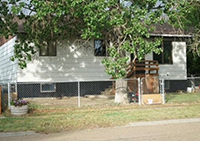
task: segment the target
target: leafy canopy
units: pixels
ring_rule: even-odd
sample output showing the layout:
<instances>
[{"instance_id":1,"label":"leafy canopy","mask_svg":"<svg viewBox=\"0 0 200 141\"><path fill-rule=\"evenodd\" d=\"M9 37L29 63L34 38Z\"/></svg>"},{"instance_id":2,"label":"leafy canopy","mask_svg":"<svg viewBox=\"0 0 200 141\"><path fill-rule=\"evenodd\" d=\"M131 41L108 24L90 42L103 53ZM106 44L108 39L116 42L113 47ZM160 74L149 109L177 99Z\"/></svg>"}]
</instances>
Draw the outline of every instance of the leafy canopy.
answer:
<instances>
[{"instance_id":1,"label":"leafy canopy","mask_svg":"<svg viewBox=\"0 0 200 141\"><path fill-rule=\"evenodd\" d=\"M200 1L198 0L183 0L177 4L177 11L179 12L174 13L173 16L172 21L178 25L175 25L183 29L188 32L188 33L193 35L193 37L191 41L190 51L197 54L200 58L200 41L199 43L200 37Z\"/></svg>"},{"instance_id":2,"label":"leafy canopy","mask_svg":"<svg viewBox=\"0 0 200 141\"><path fill-rule=\"evenodd\" d=\"M186 34L191 34L192 36L193 37L188 40L189 45L187 49L187 67L188 75L191 75L196 74L194 75L199 76L200 68L200 63L199 65L200 57L200 15L200 1L198 0L185 0L177 4L177 12L173 14L172 22L177 24L178 27L183 29L188 33Z\"/></svg>"},{"instance_id":3,"label":"leafy canopy","mask_svg":"<svg viewBox=\"0 0 200 141\"><path fill-rule=\"evenodd\" d=\"M27 1L19 0L7 0L1 1L0 8L1 21L0 36L12 36L18 33L18 40L15 46L15 54L12 59L18 59L21 69L26 67L27 60L31 60L32 55L34 55L38 49L43 48L45 43L49 46L52 42L73 37L87 39L104 39L108 52L109 56L105 58L102 62L105 66L106 72L114 78L120 78L126 76L127 63L129 59L126 54L134 54L134 61L137 57L139 60L143 59L145 55L151 52L159 53L161 51L158 47L162 43L160 39L149 40L150 34L154 29L154 24L163 23L166 19L165 17L173 11L172 8L174 4L173 0L119 0L121 1L113 0L31 0ZM18 32L18 25L19 21L23 23L23 32Z\"/></svg>"}]
</instances>

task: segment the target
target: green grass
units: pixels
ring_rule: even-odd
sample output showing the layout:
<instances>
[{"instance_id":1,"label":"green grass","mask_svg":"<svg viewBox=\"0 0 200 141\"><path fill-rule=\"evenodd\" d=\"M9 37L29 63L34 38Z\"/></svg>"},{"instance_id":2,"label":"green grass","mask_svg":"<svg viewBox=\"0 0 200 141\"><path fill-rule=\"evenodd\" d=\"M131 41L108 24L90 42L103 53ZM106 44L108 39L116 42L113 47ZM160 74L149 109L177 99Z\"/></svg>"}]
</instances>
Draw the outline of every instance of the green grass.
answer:
<instances>
[{"instance_id":1,"label":"green grass","mask_svg":"<svg viewBox=\"0 0 200 141\"><path fill-rule=\"evenodd\" d=\"M193 103L198 102L196 103L200 102L200 93L180 93L182 94L178 93L172 93L170 94L166 94L166 95L165 99L167 103Z\"/></svg>"},{"instance_id":2,"label":"green grass","mask_svg":"<svg viewBox=\"0 0 200 141\"><path fill-rule=\"evenodd\" d=\"M0 120L0 132L19 131L31 131L47 133L64 131L68 131L84 129L115 126L126 125L132 122L144 121L148 121L168 119L198 118L200 117L200 98L199 94L167 94L166 99L167 103L164 105L144 105L140 106L136 105L116 105L91 108L93 107L83 108L54 108L50 108L44 107L40 105L30 104L30 112L28 115L20 117L14 117L10 115L9 111L3 114L7 117Z\"/></svg>"}]
</instances>

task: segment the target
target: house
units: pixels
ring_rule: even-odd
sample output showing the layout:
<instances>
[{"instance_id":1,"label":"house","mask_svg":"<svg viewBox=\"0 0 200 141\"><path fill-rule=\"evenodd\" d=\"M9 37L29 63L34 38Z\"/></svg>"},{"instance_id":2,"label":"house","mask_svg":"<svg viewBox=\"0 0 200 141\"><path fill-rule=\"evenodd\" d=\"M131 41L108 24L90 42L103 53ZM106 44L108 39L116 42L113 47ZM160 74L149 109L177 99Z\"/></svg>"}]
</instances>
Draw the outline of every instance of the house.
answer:
<instances>
[{"instance_id":1,"label":"house","mask_svg":"<svg viewBox=\"0 0 200 141\"><path fill-rule=\"evenodd\" d=\"M157 55L153 53L152 54L148 54L145 59L156 60L158 60L159 66L159 76L165 80L165 91L173 92L177 92L178 90L182 90L186 91L187 89L187 60L186 56L187 43L187 39L192 37L191 35L183 32L183 31L166 24L163 25L156 25L156 30L150 35L153 37L163 37L163 41L162 45L163 51L164 52L159 55Z\"/></svg>"},{"instance_id":2,"label":"house","mask_svg":"<svg viewBox=\"0 0 200 141\"><path fill-rule=\"evenodd\" d=\"M94 55L94 51L93 49L94 45L93 41L89 41L86 43L88 47L83 49L83 48L73 45L80 41L76 40L66 41L59 42L56 48L56 52L53 51L48 53L43 50L39 51L33 58L33 61L28 63L26 68L22 70L18 66L17 61L14 62L10 61L10 57L14 54L14 50L13 45L15 44L16 36L10 40L0 47L0 52L2 56L0 60L0 82L4 82L17 83L17 88L18 94L28 94L24 97L27 97L31 96L35 97L62 96L68 96L72 95L77 94L78 89L77 88L78 84L77 81L93 81L89 82L81 83L82 87L86 87L83 85L90 85L90 90L86 94L92 93L91 90L95 89L96 92L99 92L107 87L113 83L111 81L105 82L105 80L109 80L111 77L104 72L104 67L101 63L102 58L103 58L102 54ZM80 92L86 93L84 88ZM34 90L31 93L30 90Z\"/></svg>"},{"instance_id":3,"label":"house","mask_svg":"<svg viewBox=\"0 0 200 141\"><path fill-rule=\"evenodd\" d=\"M112 85L112 82L109 75L105 73L104 68L100 61L106 56L106 49L102 44L103 40L96 40L84 41L80 39L75 39L60 41L54 49L48 50L44 49L40 50L33 56L33 60L27 64L27 68L23 69L19 69L17 60L13 62L9 60L14 53L14 45L17 37L13 37L8 41L1 45L0 50L1 55L0 62L0 83L6 83L8 82L17 84L18 97L38 97L61 96L76 96L78 92L77 86L81 85L81 95L99 93ZM168 91L187 90L187 85L186 46L185 38L189 38L192 36L181 33L175 29L167 26L157 26L157 30L151 34L151 38L158 37L162 37L163 39L162 47L164 51L159 55L154 54L154 53L146 55L145 60L158 60L159 66L159 76L165 80L165 90ZM81 84L77 83L81 80Z\"/></svg>"}]
</instances>

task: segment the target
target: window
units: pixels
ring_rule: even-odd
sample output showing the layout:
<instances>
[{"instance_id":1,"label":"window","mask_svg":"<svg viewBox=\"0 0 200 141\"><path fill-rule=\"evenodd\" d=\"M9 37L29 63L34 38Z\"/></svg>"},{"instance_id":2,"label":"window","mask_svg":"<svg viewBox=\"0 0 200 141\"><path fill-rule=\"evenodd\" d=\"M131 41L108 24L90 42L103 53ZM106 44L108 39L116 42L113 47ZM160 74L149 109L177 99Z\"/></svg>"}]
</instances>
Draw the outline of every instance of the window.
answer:
<instances>
[{"instance_id":1,"label":"window","mask_svg":"<svg viewBox=\"0 0 200 141\"><path fill-rule=\"evenodd\" d=\"M56 84L47 83L45 84L40 84L40 91L44 93L47 92L56 92Z\"/></svg>"},{"instance_id":2,"label":"window","mask_svg":"<svg viewBox=\"0 0 200 141\"><path fill-rule=\"evenodd\" d=\"M158 60L159 64L171 64L173 63L172 56L172 42L168 41L164 41L160 47L163 49L163 52L158 55L158 54L153 53L153 58L154 60Z\"/></svg>"},{"instance_id":3,"label":"window","mask_svg":"<svg viewBox=\"0 0 200 141\"><path fill-rule=\"evenodd\" d=\"M56 56L56 42L54 41L46 42L45 40L42 44L42 46L40 50L40 56Z\"/></svg>"},{"instance_id":4,"label":"window","mask_svg":"<svg viewBox=\"0 0 200 141\"><path fill-rule=\"evenodd\" d=\"M97 56L106 56L106 48L105 44L103 40L94 40L94 55Z\"/></svg>"}]
</instances>

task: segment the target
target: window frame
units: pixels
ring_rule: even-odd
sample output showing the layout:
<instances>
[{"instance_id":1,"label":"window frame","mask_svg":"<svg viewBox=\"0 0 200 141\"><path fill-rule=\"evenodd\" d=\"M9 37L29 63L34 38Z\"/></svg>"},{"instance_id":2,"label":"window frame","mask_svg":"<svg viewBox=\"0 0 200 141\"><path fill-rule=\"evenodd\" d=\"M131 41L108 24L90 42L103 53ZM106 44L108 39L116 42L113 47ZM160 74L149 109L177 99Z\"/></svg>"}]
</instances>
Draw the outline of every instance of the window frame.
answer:
<instances>
[{"instance_id":1,"label":"window frame","mask_svg":"<svg viewBox=\"0 0 200 141\"><path fill-rule=\"evenodd\" d=\"M153 60L158 60L159 64L161 64L166 65L164 64L168 65L166 64L171 65L173 64L173 46L172 41L166 40L167 41L163 41L160 47L161 49L162 47L163 52L162 52L159 54L157 54L153 53ZM165 43L170 43L171 50L170 52L169 50L171 59L168 59L168 61L165 61L165 57L166 53L165 49L166 47L165 48ZM161 57L161 62L159 61L160 59Z\"/></svg>"},{"instance_id":2,"label":"window frame","mask_svg":"<svg viewBox=\"0 0 200 141\"><path fill-rule=\"evenodd\" d=\"M101 43L100 44L104 42L104 40L102 39L94 39L94 55L96 57L106 57L107 55L107 50L106 46L100 48L104 48L105 49L104 54L97 55L99 54L96 53L96 49L99 49L97 48L96 47L96 43L95 42L97 41L101 41ZM105 43L104 44L105 46Z\"/></svg>"},{"instance_id":3,"label":"window frame","mask_svg":"<svg viewBox=\"0 0 200 141\"><path fill-rule=\"evenodd\" d=\"M56 84L54 83L40 83L40 92L43 93L49 93L56 92ZM44 88L42 86L45 85L53 85L54 90L45 90L41 89Z\"/></svg>"},{"instance_id":4,"label":"window frame","mask_svg":"<svg viewBox=\"0 0 200 141\"><path fill-rule=\"evenodd\" d=\"M39 56L41 57L45 57L45 56L49 57L47 56L53 57L57 56L57 44L54 40L54 42L50 42L50 44L49 44L45 41L43 41L42 46L39 50ZM51 48L49 47L54 48L56 49L50 49L52 50L56 50L53 52L51 52L49 48ZM44 54L41 52L45 51L45 53Z\"/></svg>"}]
</instances>

